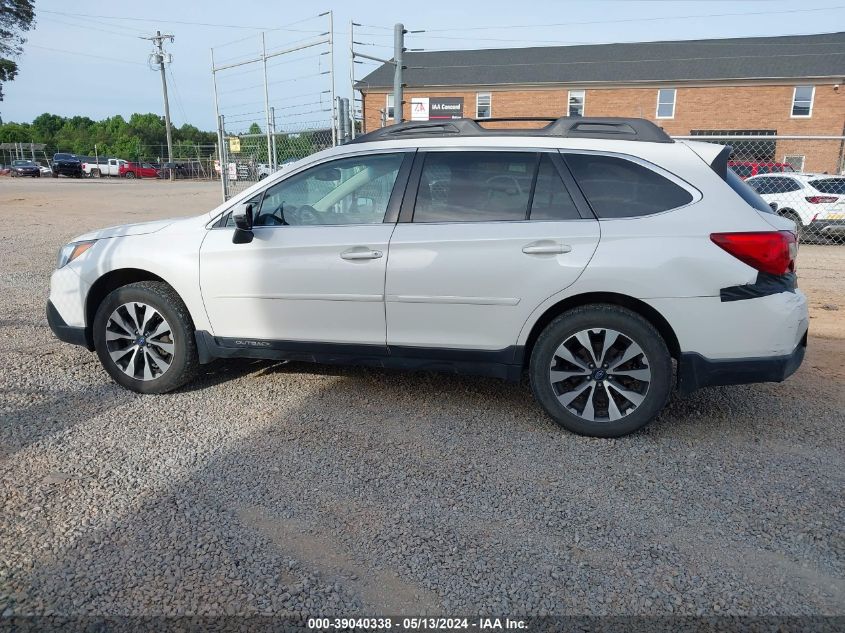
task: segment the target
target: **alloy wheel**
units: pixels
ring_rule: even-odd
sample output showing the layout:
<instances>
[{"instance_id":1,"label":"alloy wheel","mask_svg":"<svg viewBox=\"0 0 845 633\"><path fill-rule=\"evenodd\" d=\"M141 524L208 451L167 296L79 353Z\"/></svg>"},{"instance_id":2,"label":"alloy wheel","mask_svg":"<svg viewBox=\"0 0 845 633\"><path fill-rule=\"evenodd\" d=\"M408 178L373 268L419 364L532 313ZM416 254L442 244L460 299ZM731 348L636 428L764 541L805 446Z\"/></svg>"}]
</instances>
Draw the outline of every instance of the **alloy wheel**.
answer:
<instances>
[{"instance_id":1,"label":"alloy wheel","mask_svg":"<svg viewBox=\"0 0 845 633\"><path fill-rule=\"evenodd\" d=\"M115 365L133 379L147 381L159 378L169 369L173 361L175 347L171 327L159 311L148 304L140 302L129 302L121 305L114 310L107 321L105 334L107 351Z\"/></svg>"},{"instance_id":2,"label":"alloy wheel","mask_svg":"<svg viewBox=\"0 0 845 633\"><path fill-rule=\"evenodd\" d=\"M625 334L607 328L594 328L580 331L570 336L557 348L551 361L549 378L552 388L560 403L570 412L588 421L615 421L625 417L637 409L646 397L652 377L647 356L639 344Z\"/></svg>"}]
</instances>

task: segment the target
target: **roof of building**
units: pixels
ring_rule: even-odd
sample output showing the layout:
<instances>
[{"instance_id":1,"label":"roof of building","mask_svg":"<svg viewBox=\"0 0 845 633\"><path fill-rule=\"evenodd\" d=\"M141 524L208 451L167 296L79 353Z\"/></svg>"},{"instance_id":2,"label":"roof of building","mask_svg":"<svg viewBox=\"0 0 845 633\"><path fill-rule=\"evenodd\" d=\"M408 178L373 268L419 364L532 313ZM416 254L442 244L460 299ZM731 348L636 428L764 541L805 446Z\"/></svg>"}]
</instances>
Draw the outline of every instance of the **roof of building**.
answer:
<instances>
[{"instance_id":1,"label":"roof of building","mask_svg":"<svg viewBox=\"0 0 845 633\"><path fill-rule=\"evenodd\" d=\"M701 81L838 77L845 75L845 32L811 35L587 45L496 49L406 52L403 60L406 67L404 82L409 87L563 84L624 84L650 82ZM359 89L393 87L393 64L384 64L358 82Z\"/></svg>"}]
</instances>

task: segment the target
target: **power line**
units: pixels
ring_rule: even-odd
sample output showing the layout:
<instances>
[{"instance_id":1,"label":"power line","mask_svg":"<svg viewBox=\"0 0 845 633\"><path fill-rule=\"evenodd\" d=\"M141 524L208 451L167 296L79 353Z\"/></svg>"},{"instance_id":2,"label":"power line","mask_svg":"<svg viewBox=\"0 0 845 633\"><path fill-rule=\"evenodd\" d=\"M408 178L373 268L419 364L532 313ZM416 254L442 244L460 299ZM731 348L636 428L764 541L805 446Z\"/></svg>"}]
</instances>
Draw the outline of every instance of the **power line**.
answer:
<instances>
[{"instance_id":1,"label":"power line","mask_svg":"<svg viewBox=\"0 0 845 633\"><path fill-rule=\"evenodd\" d=\"M88 30L93 30L123 37L137 37L136 33L131 34L129 33L109 30L93 26L68 22L47 16L41 16L40 19L77 28Z\"/></svg>"},{"instance_id":2,"label":"power line","mask_svg":"<svg viewBox=\"0 0 845 633\"><path fill-rule=\"evenodd\" d=\"M524 28L562 27L575 26L616 24L621 23L663 21L671 20L750 16L765 15L776 15L802 13L836 10L845 8L845 4L827 7L806 9L794 9L779 11L766 11L739 13L705 14L678 16L663 16L619 19L615 20L597 20L573 22L495 26L450 28L440 29L425 29L426 32L474 31L483 30ZM374 26L370 28L388 28Z\"/></svg>"},{"instance_id":3,"label":"power line","mask_svg":"<svg viewBox=\"0 0 845 633\"><path fill-rule=\"evenodd\" d=\"M114 20L133 21L152 23L153 22L170 24L174 24L220 28L228 28L252 30L260 31L265 30L289 30L295 32L317 32L313 31L296 29L289 29L285 26L271 29L267 29L266 25L256 26L215 23L197 22L167 19L163 20L159 18L143 18L131 16L118 16L96 15L76 13L68 13L43 9L39 9L39 13L46 13L74 17L97 18ZM294 24L313 18L307 18L290 24Z\"/></svg>"},{"instance_id":4,"label":"power line","mask_svg":"<svg viewBox=\"0 0 845 633\"><path fill-rule=\"evenodd\" d=\"M189 119L183 106L179 90L178 89L174 73L171 66L167 68L170 75L174 91L176 98L176 102L179 109L183 117L183 121L187 123Z\"/></svg>"},{"instance_id":5,"label":"power line","mask_svg":"<svg viewBox=\"0 0 845 633\"><path fill-rule=\"evenodd\" d=\"M109 57L94 55L77 51L72 51L48 47L27 43L26 48L34 48L86 57L119 63L147 66L147 64L140 62L125 60Z\"/></svg>"}]
</instances>

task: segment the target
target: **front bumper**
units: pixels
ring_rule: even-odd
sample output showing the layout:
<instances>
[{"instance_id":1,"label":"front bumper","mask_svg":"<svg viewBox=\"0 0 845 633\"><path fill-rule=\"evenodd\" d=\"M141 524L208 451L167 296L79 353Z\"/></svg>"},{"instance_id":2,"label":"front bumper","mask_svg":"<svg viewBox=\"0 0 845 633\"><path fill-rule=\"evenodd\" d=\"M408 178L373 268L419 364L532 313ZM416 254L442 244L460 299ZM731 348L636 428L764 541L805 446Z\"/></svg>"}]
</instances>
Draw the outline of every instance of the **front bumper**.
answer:
<instances>
[{"instance_id":1,"label":"front bumper","mask_svg":"<svg viewBox=\"0 0 845 633\"><path fill-rule=\"evenodd\" d=\"M773 357L734 359L709 359L695 352L685 352L680 355L678 366L678 390L681 395L686 395L700 388L710 386L719 386L765 382L781 382L793 374L802 363L807 345L807 331L791 354Z\"/></svg>"},{"instance_id":2,"label":"front bumper","mask_svg":"<svg viewBox=\"0 0 845 633\"><path fill-rule=\"evenodd\" d=\"M60 340L67 343L83 346L90 350L95 349L85 327L69 326L63 319L51 301L48 300L46 311L48 323L55 336Z\"/></svg>"}]
</instances>

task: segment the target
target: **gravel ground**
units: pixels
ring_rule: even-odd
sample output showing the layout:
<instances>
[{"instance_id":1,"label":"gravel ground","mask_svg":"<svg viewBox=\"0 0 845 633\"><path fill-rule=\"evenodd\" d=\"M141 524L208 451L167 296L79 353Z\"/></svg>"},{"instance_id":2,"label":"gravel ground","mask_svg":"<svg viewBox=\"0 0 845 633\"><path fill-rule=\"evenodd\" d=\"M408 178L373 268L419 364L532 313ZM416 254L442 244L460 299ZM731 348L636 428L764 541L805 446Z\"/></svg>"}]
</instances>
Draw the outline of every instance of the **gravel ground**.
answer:
<instances>
[{"instance_id":1,"label":"gravel ground","mask_svg":"<svg viewBox=\"0 0 845 633\"><path fill-rule=\"evenodd\" d=\"M845 283L841 275L844 247L804 247L799 265L814 307L809 355L801 370L786 383L705 390L671 402L663 415L643 432L620 440L583 439L555 427L532 400L527 387L481 378L265 362L216 362L190 387L166 396L138 396L112 384L92 353L53 340L44 315L48 278L58 247L74 235L98 226L200 212L217 203L216 186L190 183L2 180L0 206L4 211L0 260L0 358L4 372L0 396L0 613L11 614L119 615L248 614L704 614L788 615L845 614L845 422L843 386Z\"/></svg>"}]
</instances>

